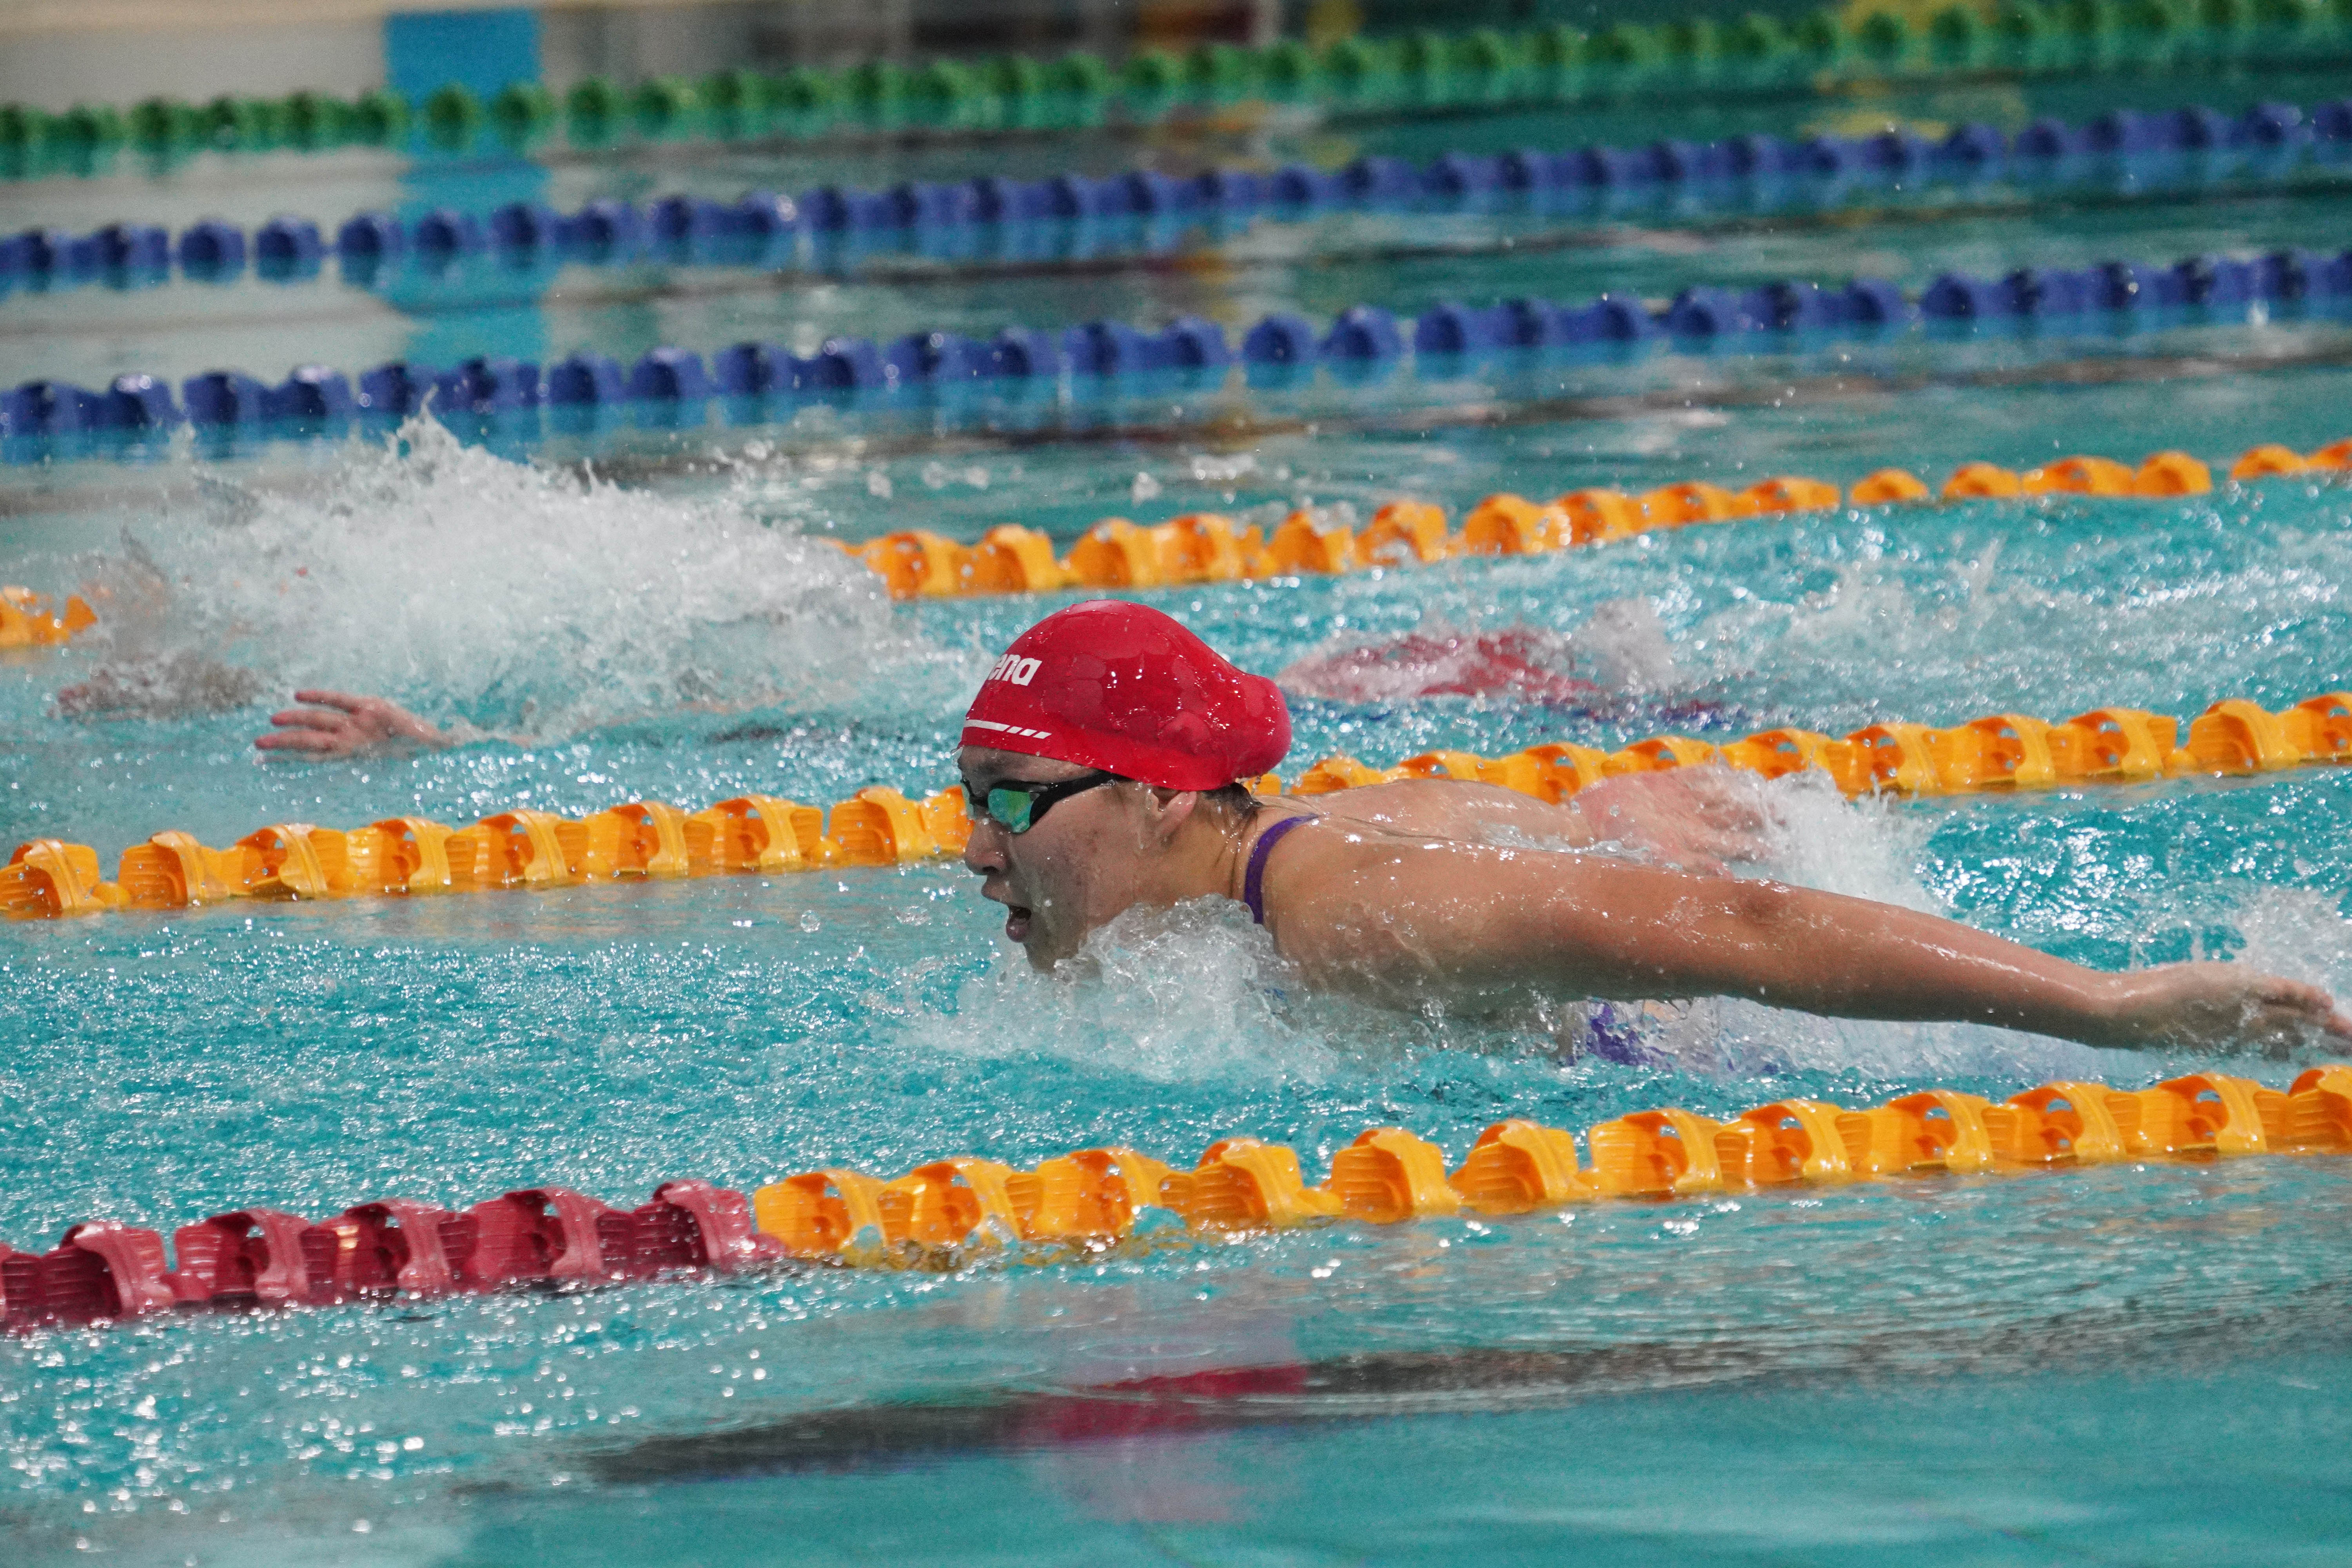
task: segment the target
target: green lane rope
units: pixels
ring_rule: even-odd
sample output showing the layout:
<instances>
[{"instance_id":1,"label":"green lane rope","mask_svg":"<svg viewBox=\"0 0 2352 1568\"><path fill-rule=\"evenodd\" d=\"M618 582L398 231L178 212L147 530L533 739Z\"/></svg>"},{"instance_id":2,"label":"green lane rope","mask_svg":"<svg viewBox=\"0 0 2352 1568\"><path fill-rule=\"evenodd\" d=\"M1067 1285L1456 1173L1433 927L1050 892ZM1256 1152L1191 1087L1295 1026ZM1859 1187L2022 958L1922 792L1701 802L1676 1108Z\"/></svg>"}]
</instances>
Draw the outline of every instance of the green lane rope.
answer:
<instances>
[{"instance_id":1,"label":"green lane rope","mask_svg":"<svg viewBox=\"0 0 2352 1568\"><path fill-rule=\"evenodd\" d=\"M558 96L538 82L514 82L487 100L454 83L415 103L381 89L347 100L307 90L280 99L226 95L200 107L161 97L127 109L82 104L58 114L24 105L0 106L0 177L99 172L127 147L168 164L204 150L326 150L352 144L456 154L488 140L524 152L559 132L579 149L625 142L791 138L923 130L948 133L1087 128L1113 121L1142 124L1249 103L1295 103L1338 115L1601 101L1673 94L1834 91L1862 82L1990 74L2006 76L2315 67L2352 60L2352 0L2002 0L1989 10L1956 4L1917 26L1897 12L1819 10L1789 23L1754 14L1724 24L1700 17L1647 26L1621 21L1590 35L1566 26L1349 37L1318 49L1293 38L1261 47L1205 43L1187 52L1141 48L1116 67L1094 54L797 68L776 75L733 68L696 80L659 76L628 87L595 76Z\"/></svg>"}]
</instances>

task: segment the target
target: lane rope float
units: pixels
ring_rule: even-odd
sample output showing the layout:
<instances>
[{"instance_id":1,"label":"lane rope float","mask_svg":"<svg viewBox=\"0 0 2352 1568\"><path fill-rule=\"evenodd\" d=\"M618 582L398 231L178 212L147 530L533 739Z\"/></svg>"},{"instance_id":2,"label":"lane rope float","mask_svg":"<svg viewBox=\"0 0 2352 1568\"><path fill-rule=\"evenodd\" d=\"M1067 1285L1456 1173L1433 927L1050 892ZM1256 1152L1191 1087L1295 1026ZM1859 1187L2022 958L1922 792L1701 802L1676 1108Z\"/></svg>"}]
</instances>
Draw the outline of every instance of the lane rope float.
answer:
<instances>
[{"instance_id":1,"label":"lane rope float","mask_svg":"<svg viewBox=\"0 0 2352 1568\"><path fill-rule=\"evenodd\" d=\"M308 89L279 99L225 95L201 106L162 96L125 109L85 102L58 114L24 103L0 106L0 173L17 178L104 173L125 145L167 165L202 150L322 152L354 144L429 153L465 153L486 137L526 153L561 126L575 147L604 148L631 136L656 142L900 132L964 134L1154 122L1230 111L1245 103L1309 107L1339 116L1620 100L1647 96L1832 95L1880 79L2321 68L2352 55L2342 9L2309 0L2207 5L2193 15L2167 5L2040 5L2037 0L2005 0L1990 13L1954 4L1920 25L1904 11L1822 8L1788 21L1752 13L1728 23L1696 16L1650 26L1622 21L1589 35L1564 24L1512 33L1490 27L1338 39L1318 50L1293 38L1261 46L1204 43L1185 53L1139 47L1116 67L1099 54L932 60L917 67L878 58L835 69L805 66L777 75L731 68L699 79L658 76L628 87L592 76L557 96L539 81L515 81L488 99L453 82L415 101L380 89L350 100Z\"/></svg>"},{"instance_id":2,"label":"lane rope float","mask_svg":"<svg viewBox=\"0 0 2352 1568\"><path fill-rule=\"evenodd\" d=\"M1055 557L1049 535L1019 524L998 524L971 546L928 531L898 531L856 545L831 542L878 574L894 598L1153 587L1401 567L1469 557L1537 554L1633 537L1657 529L1783 516L1832 509L2067 495L2150 499L2209 493L2214 486L2210 466L2186 453L2166 450L2133 466L2084 455L2019 472L1979 461L1962 464L1937 491L1906 469L1882 468L1843 490L1832 482L1800 476L1769 478L1735 491L1703 481L1683 481L1634 496L1603 488L1580 489L1540 503L1509 492L1488 496L1471 509L1458 535L1441 507L1416 500L1388 502L1361 531L1333 517L1302 510L1288 516L1271 531L1217 514L1192 514L1150 526L1114 517L1092 524L1065 557ZM59 646L99 621L85 599L70 594L58 611L28 588L0 586L0 648ZM2228 466L2226 479L2238 485L2284 477L2328 477L2352 470L2352 437L2303 455L2277 443L2251 447Z\"/></svg>"},{"instance_id":3,"label":"lane rope float","mask_svg":"<svg viewBox=\"0 0 2352 1568\"><path fill-rule=\"evenodd\" d=\"M2021 471L1981 461L1964 462L1937 489L1902 468L1880 468L1848 487L1805 476L1774 476L1734 490L1707 481L1681 481L1635 494L1593 486L1538 502L1508 491L1487 496L1470 509L1456 533L1444 507L1413 498L1387 502L1360 531L1333 511L1294 510L1271 530L1217 513L1192 513L1153 525L1112 516L1087 527L1066 555L1056 556L1050 535L1016 522L992 526L971 545L925 529L896 531L856 544L828 541L880 576L891 596L903 599L1090 589L1135 590L1276 577L1395 569L1467 558L1530 555L1612 542L1661 529L1775 518L1837 509L2042 498L2166 499L2210 493L2214 467L2186 452L2167 449L2134 464L2083 454ZM2352 437L2304 454L2278 443L2257 444L2225 465L2225 481L2242 486L2280 479L2332 479L2352 471ZM71 595L56 616L27 588L0 588L0 647L57 644L97 622L88 603Z\"/></svg>"},{"instance_id":4,"label":"lane rope float","mask_svg":"<svg viewBox=\"0 0 2352 1568\"><path fill-rule=\"evenodd\" d=\"M388 1301L549 1285L578 1289L690 1272L740 1272L799 1260L840 1266L953 1268L992 1258L1081 1258L1177 1232L1222 1237L1347 1222L1388 1225L1462 1215L1509 1216L1602 1200L1673 1200L1727 1191L1783 1192L1871 1180L1995 1174L2152 1161L2352 1153L2352 1065L2328 1064L2301 1072L2285 1090L2223 1073L2188 1073L2133 1092L2077 1079L2048 1082L1996 1103L1963 1091L1930 1089L1861 1110L1811 1098L1776 1100L1724 1122L1676 1108L1639 1112L1592 1126L1580 1142L1569 1131L1518 1119L1491 1124L1452 1172L1439 1146L1401 1127L1370 1128L1333 1155L1326 1182L1308 1187L1295 1149L1242 1135L1213 1142L1190 1171L1121 1146L1075 1150L1026 1171L975 1155L933 1160L891 1180L835 1164L794 1173L747 1194L698 1179L667 1182L634 1210L554 1185L516 1190L458 1211L401 1196L363 1202L324 1222L258 1205L214 1215L174 1231L171 1264L160 1232L104 1218L76 1224L45 1254L0 1247L0 1327L16 1332L139 1321L185 1310L243 1310Z\"/></svg>"},{"instance_id":5,"label":"lane rope float","mask_svg":"<svg viewBox=\"0 0 2352 1568\"><path fill-rule=\"evenodd\" d=\"M25 586L0 586L0 651L62 646L99 619L85 600L76 594L67 595L62 605L53 609L48 600Z\"/></svg>"},{"instance_id":6,"label":"lane rope float","mask_svg":"<svg viewBox=\"0 0 2352 1568\"><path fill-rule=\"evenodd\" d=\"M291 900L579 886L587 882L796 872L829 866L886 866L961 853L971 824L960 787L918 801L877 785L835 805L830 813L778 796L742 795L690 814L662 801L632 801L577 821L528 807L494 814L462 830L420 817L394 817L347 831L299 823L271 824L219 850L173 829L124 850L115 880L103 881L95 848L51 837L19 844L0 873L0 913L28 919L184 908L244 899ZM2352 762L2352 691L2315 696L2278 712L2242 698L2215 702L2185 728L2175 718L2122 706L2095 709L2058 723L2012 712L1982 716L1944 730L1906 722L1876 722L1841 737L1793 727L1772 728L1722 745L1683 735L1654 735L1612 752L1568 742L1544 744L1496 759L1464 751L1433 751L1377 770L1340 754L1320 760L1289 784L1289 794L1313 795L1418 776L1484 782L1557 803L1607 777L1717 763L1774 778L1818 767L1849 795L1886 791L1913 796L2144 784L2181 775L2242 776ZM1283 779L1272 773L1250 782L1259 793L1283 793Z\"/></svg>"},{"instance_id":7,"label":"lane rope float","mask_svg":"<svg viewBox=\"0 0 2352 1568\"><path fill-rule=\"evenodd\" d=\"M1331 513L1295 510L1269 531L1220 514L1197 512L1150 526L1116 517L1097 521L1057 560L1046 533L1020 524L997 524L970 546L929 531L900 530L856 545L834 542L883 578L892 596L904 599L1088 589L1134 590L1252 579L1398 569L1465 558L1532 555L1620 542L1659 529L1777 518L1835 509L2060 497L2164 499L2210 493L2213 468L2186 452L2168 449L2134 465L2084 454L2018 472L1979 460L1960 464L1937 489L1901 468L1881 468L1847 488L1807 476L1775 476L1734 490L1705 481L1682 481L1639 494L1586 487L1541 502L1508 491L1488 496L1469 510L1456 533L1441 506L1403 499L1382 505L1360 531ZM2352 473L2352 437L2303 454L2278 444L2257 445L2229 463L2224 478L2235 485Z\"/></svg>"},{"instance_id":8,"label":"lane rope float","mask_svg":"<svg viewBox=\"0 0 2352 1568\"><path fill-rule=\"evenodd\" d=\"M768 423L796 399L894 399L919 393L929 413L986 417L985 388L1066 390L1073 403L1126 385L1215 392L1239 366L1249 385L1297 384L1320 366L1347 378L1383 377L1410 353L1421 373L1440 376L1507 356L1601 353L1615 358L1668 344L1677 352L1785 353L1843 337L1880 340L1924 327L1943 333L2029 330L2042 335L2339 313L2352 305L2352 254L2286 249L2250 258L2200 254L2162 267L2119 259L2085 269L2021 268L1995 280L1947 272L1913 298L1885 279L1854 279L1842 285L1786 279L1743 290L1687 287L1660 307L1636 296L1605 293L1580 305L1524 297L1480 308L1445 301L1408 321L1370 303L1342 310L1326 328L1286 311L1263 318L1234 342L1219 321L1186 315L1152 331L1103 320L1050 331L1011 326L985 342L946 331L908 334L884 345L852 336L829 339L805 357L775 342L745 341L710 356L665 345L627 366L587 349L549 365L509 357L477 357L446 368L396 360L352 376L325 364L299 364L274 386L239 371L207 371L180 384L148 373L123 372L100 390L36 379L0 394L0 461L28 463L84 457L142 458L180 426L311 440L423 414L488 422L512 436L546 408L558 427L590 432L613 411L627 410L666 430L698 423L713 403L731 424Z\"/></svg>"},{"instance_id":9,"label":"lane rope float","mask_svg":"<svg viewBox=\"0 0 2352 1568\"><path fill-rule=\"evenodd\" d=\"M731 204L679 195L643 204L602 198L569 214L524 201L483 212L441 207L407 221L383 210L359 212L331 231L307 217L281 214L252 230L208 218L173 235L154 225L122 220L81 235L37 226L0 240L0 295L14 286L49 291L98 282L131 289L178 273L192 280L220 283L252 270L267 282L289 283L318 278L327 259L339 259L345 281L366 287L411 257L431 275L475 255L495 254L503 276L533 262L619 267L651 258L675 264L782 268L835 241L902 232L941 257L967 255L976 231L1136 220L1145 224L1353 210L1454 210L1515 201L1537 211L1601 212L1625 192L1672 190L1685 206L1742 211L1851 199L1860 190L1917 191L1924 184L1978 184L2012 174L2040 183L2080 178L2092 164L2116 171L2126 194L2249 174L2274 181L2311 162L2328 167L2352 153L2352 99L2311 107L2267 101L2233 117L2200 106L2163 111L2116 109L2081 125L2042 118L2012 137L1991 124L1965 122L1933 141L1899 124L1868 136L1743 136L1706 143L1665 139L1643 147L1523 148L1497 155L1450 152L1421 163L1370 155L1334 171L1297 163L1274 170L1217 166L1185 179L1142 168L1099 178L1076 173L1031 181L986 176L960 183L904 183L883 191L825 185L792 197L755 189Z\"/></svg>"}]
</instances>

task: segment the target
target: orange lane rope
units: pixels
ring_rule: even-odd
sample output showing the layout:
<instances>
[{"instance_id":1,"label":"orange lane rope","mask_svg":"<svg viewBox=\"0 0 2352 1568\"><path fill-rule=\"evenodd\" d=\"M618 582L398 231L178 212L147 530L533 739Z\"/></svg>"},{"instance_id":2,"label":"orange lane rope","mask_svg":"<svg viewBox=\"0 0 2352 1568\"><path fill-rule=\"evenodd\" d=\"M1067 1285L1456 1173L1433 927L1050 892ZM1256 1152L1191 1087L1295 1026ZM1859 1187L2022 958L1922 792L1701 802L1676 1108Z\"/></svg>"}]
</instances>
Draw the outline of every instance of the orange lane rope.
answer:
<instances>
[{"instance_id":1,"label":"orange lane rope","mask_svg":"<svg viewBox=\"0 0 2352 1568\"><path fill-rule=\"evenodd\" d=\"M2126 1162L2352 1153L2352 1067L2332 1063L2302 1072L2285 1091L2223 1073L2189 1073L2133 1092L2076 1079L2048 1082L1996 1103L1961 1090L1927 1089L1861 1110L1806 1097L1777 1100L1722 1121L1676 1108L1639 1112L1592 1126L1580 1142L1569 1131L1518 1119L1489 1125L1451 1172L1440 1147L1399 1126L1370 1128L1335 1153L1324 1184L1307 1186L1295 1149L1245 1136L1217 1140L1188 1171L1122 1146L1079 1149L1024 1170L982 1156L948 1156L889 1179L836 1164L802 1171L745 1193L695 1178L663 1183L646 1205L625 1210L561 1186L527 1187L456 1211L408 1197L378 1198L321 1221L254 1205L177 1228L173 1268L161 1232L101 1218L75 1225L45 1254L0 1247L0 1327L19 1331L148 1318L179 1310L249 1310L430 1297L551 1284L575 1288L694 1270L737 1271L799 1258L836 1265L951 1268L986 1256L1079 1257L1181 1226L1190 1235L1236 1235L1340 1222L1373 1224L1538 1213L1602 1199L1674 1199L1727 1191L1783 1191L1888 1178L1995 1174Z\"/></svg>"},{"instance_id":2,"label":"orange lane rope","mask_svg":"<svg viewBox=\"0 0 2352 1568\"><path fill-rule=\"evenodd\" d=\"M1835 509L2055 495L2160 498L2208 493L2215 485L2210 465L2184 452L2165 450L2133 466L2083 455L2020 473L1979 461L1961 465L1937 491L1906 470L1883 468L1847 488L1803 476L1775 476L1735 491L1706 481L1684 481L1634 496L1606 488L1579 489L1541 503L1509 492L1487 496L1470 510L1455 533L1443 507L1413 499L1389 502L1360 530L1304 510L1288 514L1271 532L1213 512L1191 514L1154 525L1110 517L1091 526L1065 557L1056 557L1048 535L1019 524L998 524L971 546L920 529L890 532L858 545L833 542L884 578L893 597L912 598L1088 589L1120 590L1425 564L1456 557L1526 555L1601 543L1662 529ZM0 648L61 645L99 619L87 602L71 595L55 614L30 589L0 587ZM2352 471L2352 437L2305 455L2273 443L2248 449L2226 471L2231 482Z\"/></svg>"},{"instance_id":3,"label":"orange lane rope","mask_svg":"<svg viewBox=\"0 0 2352 1568\"><path fill-rule=\"evenodd\" d=\"M877 1262L908 1258L908 1248L1120 1238L1146 1207L1166 1208L1196 1231L1260 1231L1344 1217L1381 1224L1459 1214L1518 1215L1601 1198L1669 1198L1717 1192L1945 1173L1969 1173L2156 1159L2352 1152L2352 1068L2334 1065L2305 1071L2286 1092L2225 1074L2194 1073L2133 1092L2075 1080L2047 1083L1996 1105L1967 1092L1932 1089L1863 1110L1810 1099L1778 1100L1723 1122L1679 1109L1640 1112L1591 1127L1580 1143L1570 1132L1517 1119L1490 1125L1451 1173L1438 1146L1400 1127L1372 1128L1335 1153L1324 1184L1307 1186L1294 1149L1242 1136L1214 1142L1190 1172L1119 1147L1078 1151L1024 1172L970 1155L932 1162L891 1181L837 1167L805 1172L760 1188L751 1196L756 1226L793 1256Z\"/></svg>"},{"instance_id":4,"label":"orange lane rope","mask_svg":"<svg viewBox=\"0 0 2352 1568\"><path fill-rule=\"evenodd\" d=\"M22 586L0 586L0 650L62 645L99 619L89 605L79 595L68 595L61 608L53 613L45 598Z\"/></svg>"},{"instance_id":5,"label":"orange lane rope","mask_svg":"<svg viewBox=\"0 0 2352 1568\"><path fill-rule=\"evenodd\" d=\"M20 844L0 873L0 913L33 917L178 908L239 899L310 899L570 886L596 880L677 879L727 873L778 874L838 865L885 866L961 853L971 828L961 790L951 787L920 801L876 786L824 810L780 797L750 794L690 814L658 800L625 803L578 821L528 808L499 813L461 830L421 817L391 817L349 831L296 823L266 826L223 850L207 847L184 832L164 831L124 851L115 880L104 881L95 848L49 837ZM1488 783L1557 803L1603 778L1695 765L1724 764L1774 777L1818 767L1849 795L1885 792L1916 795L2137 784L2185 774L2244 775L2352 761L2352 692L2337 690L2273 711L2243 698L2217 701L2183 729L2178 719L2125 707L2096 708L2058 723L2012 712L1979 717L1945 730L1902 722L1873 723L1840 738L1796 727L1768 730L1721 745L1681 735L1653 736L1612 752L1563 742L1494 758L1459 750L1429 752L1378 770L1342 755L1318 761L1287 786L1304 795L1417 776ZM1277 774L1250 781L1261 794L1284 791Z\"/></svg>"},{"instance_id":6,"label":"orange lane rope","mask_svg":"<svg viewBox=\"0 0 2352 1568\"><path fill-rule=\"evenodd\" d=\"M1834 509L2058 495L2166 498L2208 493L2215 487L2211 467L2185 452L2165 450L2134 467L2098 457L2074 457L2020 473L1980 461L1964 464L1937 490L1902 468L1879 469L1843 490L1829 481L1796 476L1772 477L1735 491L1703 480L1672 484L1637 496L1601 488L1574 490L1543 502L1504 492L1479 500L1454 532L1442 507L1403 499L1383 505L1361 531L1308 511L1294 511L1269 532L1220 514L1197 512L1150 526L1114 517L1089 527L1066 557L1056 558L1047 534L1019 524L999 524L971 546L925 530L900 531L844 549L883 577L894 597L914 598L1089 589L1122 590L1427 564L1457 557L1528 555L1608 542L1655 530ZM2226 470L2230 482L2352 471L2352 437L2305 455L2275 444L2242 453Z\"/></svg>"}]
</instances>

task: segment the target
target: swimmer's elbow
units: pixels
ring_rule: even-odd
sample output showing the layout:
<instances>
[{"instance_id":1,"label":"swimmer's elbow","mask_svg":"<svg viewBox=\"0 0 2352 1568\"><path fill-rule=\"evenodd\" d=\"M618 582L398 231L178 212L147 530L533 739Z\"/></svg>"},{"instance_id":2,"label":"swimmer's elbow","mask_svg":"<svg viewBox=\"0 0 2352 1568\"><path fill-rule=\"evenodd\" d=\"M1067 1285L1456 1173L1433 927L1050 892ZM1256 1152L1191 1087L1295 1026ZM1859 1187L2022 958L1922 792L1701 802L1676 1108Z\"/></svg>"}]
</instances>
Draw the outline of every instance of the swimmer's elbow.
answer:
<instances>
[{"instance_id":1,"label":"swimmer's elbow","mask_svg":"<svg viewBox=\"0 0 2352 1568\"><path fill-rule=\"evenodd\" d=\"M1806 923L1802 919L1804 895L1798 889L1776 882L1741 881L1733 884L1727 899L1727 914L1741 935L1747 939L1768 941L1782 938Z\"/></svg>"}]
</instances>

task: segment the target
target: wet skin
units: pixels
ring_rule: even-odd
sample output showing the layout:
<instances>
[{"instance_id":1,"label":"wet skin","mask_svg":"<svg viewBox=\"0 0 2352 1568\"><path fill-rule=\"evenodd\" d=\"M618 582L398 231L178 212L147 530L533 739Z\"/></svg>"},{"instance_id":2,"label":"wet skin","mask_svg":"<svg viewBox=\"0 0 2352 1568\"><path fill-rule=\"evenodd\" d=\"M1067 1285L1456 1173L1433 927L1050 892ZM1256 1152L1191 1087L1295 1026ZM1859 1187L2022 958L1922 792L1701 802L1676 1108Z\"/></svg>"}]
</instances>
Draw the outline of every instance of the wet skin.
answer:
<instances>
[{"instance_id":1,"label":"wet skin","mask_svg":"<svg viewBox=\"0 0 2352 1568\"><path fill-rule=\"evenodd\" d=\"M1267 797L1246 821L1192 793L1124 783L1067 797L1023 836L978 820L964 857L987 898L1008 908L1005 931L1044 970L1076 953L1089 933L1135 905L1163 907L1210 895L1239 900L1250 844L1278 816L1310 811L1324 820L1288 836L1269 858L1263 889L1266 925L1279 951L1311 983L1400 1006L1488 1011L1545 998L1671 999L1724 994L1832 1016L1989 1023L2103 1046L2267 1049L2352 1043L2352 1026L2324 990L2231 963L2184 963L2115 975L2089 970L1948 920L1859 899L1724 875L1724 861L1755 858L1763 819L1753 795L1720 769L1612 780L1558 807L1486 786L1440 780L1402 781L1313 798ZM969 786L1058 782L1090 771L1072 764L968 746L959 763ZM1606 843L1645 856L1580 852Z\"/></svg>"},{"instance_id":2,"label":"wet skin","mask_svg":"<svg viewBox=\"0 0 2352 1568\"><path fill-rule=\"evenodd\" d=\"M326 689L301 689L294 694L299 706L272 714L270 723L277 728L257 738L253 744L261 751L298 753L314 758L359 754L404 743L438 748L453 743L450 735L387 700Z\"/></svg>"}]
</instances>

